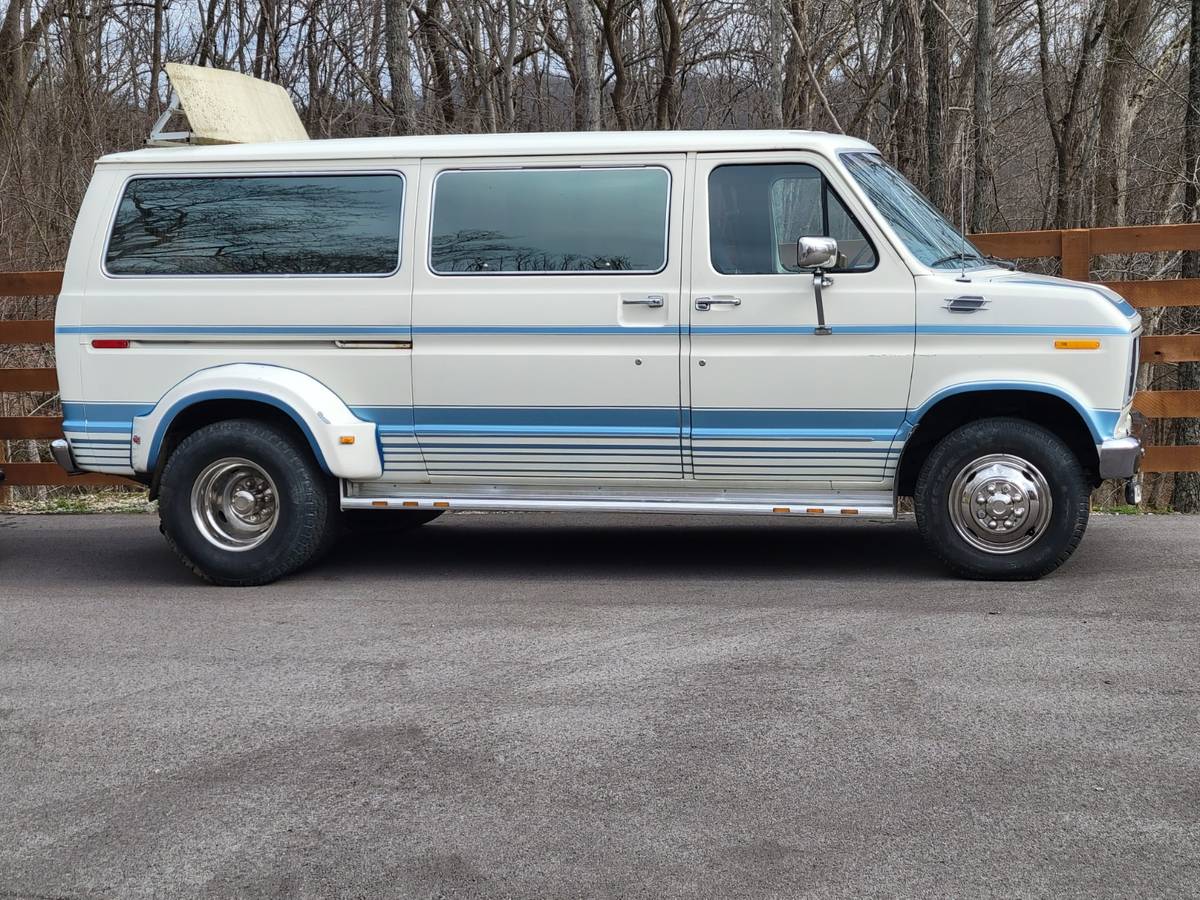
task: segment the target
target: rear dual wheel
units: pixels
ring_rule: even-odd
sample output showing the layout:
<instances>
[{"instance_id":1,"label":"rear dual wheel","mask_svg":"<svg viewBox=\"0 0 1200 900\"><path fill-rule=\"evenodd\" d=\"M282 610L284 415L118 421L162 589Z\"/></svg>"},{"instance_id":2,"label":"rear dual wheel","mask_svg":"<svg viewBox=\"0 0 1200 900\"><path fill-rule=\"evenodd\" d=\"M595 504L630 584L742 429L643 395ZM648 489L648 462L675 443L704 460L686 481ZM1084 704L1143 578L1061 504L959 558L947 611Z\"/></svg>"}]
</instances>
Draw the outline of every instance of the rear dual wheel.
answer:
<instances>
[{"instance_id":1,"label":"rear dual wheel","mask_svg":"<svg viewBox=\"0 0 1200 900\"><path fill-rule=\"evenodd\" d=\"M196 574L218 586L251 586L269 583L311 564L325 554L344 531L390 533L414 528L439 516L443 510L341 511L336 480L323 473L307 444L289 428L256 420L229 420L202 427L182 441L165 464L160 482L159 503L161 529L174 550Z\"/></svg>"},{"instance_id":2,"label":"rear dual wheel","mask_svg":"<svg viewBox=\"0 0 1200 900\"><path fill-rule=\"evenodd\" d=\"M216 585L247 586L270 583L313 562L326 552L337 537L338 498L336 482L321 471L310 449L286 428L255 420L229 420L202 427L182 441L168 459L161 475L159 500L161 529L174 550L195 573Z\"/></svg>"},{"instance_id":3,"label":"rear dual wheel","mask_svg":"<svg viewBox=\"0 0 1200 900\"><path fill-rule=\"evenodd\" d=\"M943 439L926 459L918 479L914 497L918 527L930 548L954 572L966 578L1004 580L1036 579L1052 571L1068 559L1081 540L1088 521L1090 488L1087 477L1074 453L1055 433L1028 421L1011 418L994 418L966 424Z\"/></svg>"}]
</instances>

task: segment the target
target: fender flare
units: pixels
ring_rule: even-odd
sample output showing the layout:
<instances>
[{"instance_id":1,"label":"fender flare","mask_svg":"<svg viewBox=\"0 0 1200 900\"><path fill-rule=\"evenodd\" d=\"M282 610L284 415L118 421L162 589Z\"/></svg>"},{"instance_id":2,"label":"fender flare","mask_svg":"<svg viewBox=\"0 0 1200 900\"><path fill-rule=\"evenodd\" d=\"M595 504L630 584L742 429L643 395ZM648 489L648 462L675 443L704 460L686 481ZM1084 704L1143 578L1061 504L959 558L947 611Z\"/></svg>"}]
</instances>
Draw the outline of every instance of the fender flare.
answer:
<instances>
[{"instance_id":1,"label":"fender flare","mask_svg":"<svg viewBox=\"0 0 1200 900\"><path fill-rule=\"evenodd\" d=\"M178 414L199 403L216 400L250 400L271 406L288 415L304 435L322 469L335 477L357 480L370 480L382 477L382 462L378 447L375 423L360 420L334 392L311 376L293 369L263 364L233 363L205 369L188 376L163 395L149 413L134 418L132 462L135 470L142 473L154 472L164 439Z\"/></svg>"},{"instance_id":2,"label":"fender flare","mask_svg":"<svg viewBox=\"0 0 1200 900\"><path fill-rule=\"evenodd\" d=\"M1060 386L1044 382L1002 381L981 381L955 384L941 389L933 393L918 407L911 409L906 419L906 426L913 428L918 426L922 417L939 402L951 396L966 393L984 393L990 391L1008 391L1045 394L1063 400L1074 409L1097 444L1112 436L1120 416L1120 411L1093 409L1084 404L1074 393Z\"/></svg>"}]
</instances>

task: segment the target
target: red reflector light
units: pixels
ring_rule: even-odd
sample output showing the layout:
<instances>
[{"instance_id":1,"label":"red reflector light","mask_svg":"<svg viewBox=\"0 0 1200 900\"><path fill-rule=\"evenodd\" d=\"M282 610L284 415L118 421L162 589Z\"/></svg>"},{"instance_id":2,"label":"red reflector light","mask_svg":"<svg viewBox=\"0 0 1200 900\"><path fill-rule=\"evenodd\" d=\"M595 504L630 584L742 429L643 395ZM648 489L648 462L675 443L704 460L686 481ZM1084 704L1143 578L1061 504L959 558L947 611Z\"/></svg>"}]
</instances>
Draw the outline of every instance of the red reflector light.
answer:
<instances>
[{"instance_id":1,"label":"red reflector light","mask_svg":"<svg viewBox=\"0 0 1200 900\"><path fill-rule=\"evenodd\" d=\"M129 346L129 340L125 339L92 339L91 346L96 349L127 349Z\"/></svg>"}]
</instances>

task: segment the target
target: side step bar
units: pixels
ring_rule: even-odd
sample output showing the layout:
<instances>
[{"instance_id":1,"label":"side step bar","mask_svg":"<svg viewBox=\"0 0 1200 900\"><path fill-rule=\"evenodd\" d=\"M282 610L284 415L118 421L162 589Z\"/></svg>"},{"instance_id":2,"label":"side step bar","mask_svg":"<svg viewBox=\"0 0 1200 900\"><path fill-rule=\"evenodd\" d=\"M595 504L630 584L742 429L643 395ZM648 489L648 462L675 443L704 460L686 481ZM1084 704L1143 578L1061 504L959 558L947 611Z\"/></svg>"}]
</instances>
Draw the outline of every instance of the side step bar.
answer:
<instances>
[{"instance_id":1,"label":"side step bar","mask_svg":"<svg viewBox=\"0 0 1200 900\"><path fill-rule=\"evenodd\" d=\"M480 489L477 485L443 486L434 494L428 484L410 485L394 483L357 483L344 486L341 504L343 509L425 509L515 511L550 511L740 515L820 516L843 518L890 519L896 518L892 492L826 492L806 494L708 490L652 491L640 493L626 489L618 490L565 488L560 492L550 488L533 489L514 486L502 489Z\"/></svg>"}]
</instances>

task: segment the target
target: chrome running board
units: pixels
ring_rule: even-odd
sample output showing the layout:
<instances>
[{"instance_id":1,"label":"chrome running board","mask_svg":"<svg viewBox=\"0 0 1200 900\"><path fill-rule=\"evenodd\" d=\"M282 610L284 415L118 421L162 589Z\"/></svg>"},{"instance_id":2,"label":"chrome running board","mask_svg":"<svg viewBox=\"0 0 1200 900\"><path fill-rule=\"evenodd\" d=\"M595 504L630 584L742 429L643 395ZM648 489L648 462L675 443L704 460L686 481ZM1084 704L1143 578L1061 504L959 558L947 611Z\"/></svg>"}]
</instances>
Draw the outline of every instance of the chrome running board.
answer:
<instances>
[{"instance_id":1,"label":"chrome running board","mask_svg":"<svg viewBox=\"0 0 1200 900\"><path fill-rule=\"evenodd\" d=\"M556 486L539 487L511 485L492 487L475 484L439 485L371 482L343 484L342 509L436 509L459 510L611 512L623 513L676 513L728 515L778 515L881 519L895 518L892 491L815 492L724 490L712 488L683 488L671 491L653 490L640 492L624 488Z\"/></svg>"}]
</instances>

